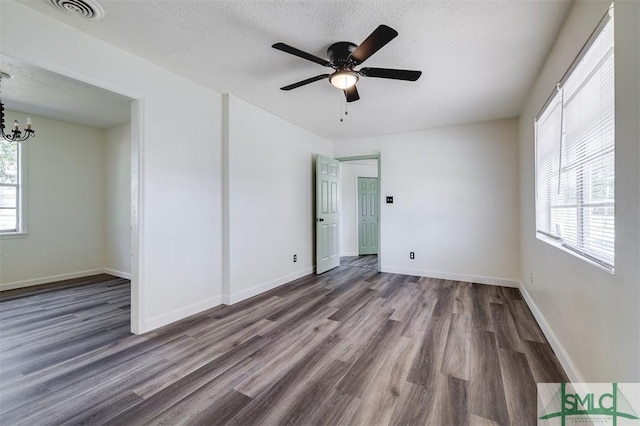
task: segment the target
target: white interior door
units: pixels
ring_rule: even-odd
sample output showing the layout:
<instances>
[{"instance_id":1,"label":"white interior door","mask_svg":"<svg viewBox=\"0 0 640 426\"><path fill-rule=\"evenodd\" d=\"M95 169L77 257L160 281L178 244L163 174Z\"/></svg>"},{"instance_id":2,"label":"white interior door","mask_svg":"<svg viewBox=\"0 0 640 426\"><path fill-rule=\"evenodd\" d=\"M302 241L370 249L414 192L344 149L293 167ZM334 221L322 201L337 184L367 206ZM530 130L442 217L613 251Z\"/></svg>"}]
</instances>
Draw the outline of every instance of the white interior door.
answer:
<instances>
[{"instance_id":1,"label":"white interior door","mask_svg":"<svg viewBox=\"0 0 640 426\"><path fill-rule=\"evenodd\" d=\"M339 248L339 236L338 229L339 217L338 194L339 170L339 161L317 154L316 163L316 265L316 273L320 274L336 267L340 265Z\"/></svg>"}]
</instances>

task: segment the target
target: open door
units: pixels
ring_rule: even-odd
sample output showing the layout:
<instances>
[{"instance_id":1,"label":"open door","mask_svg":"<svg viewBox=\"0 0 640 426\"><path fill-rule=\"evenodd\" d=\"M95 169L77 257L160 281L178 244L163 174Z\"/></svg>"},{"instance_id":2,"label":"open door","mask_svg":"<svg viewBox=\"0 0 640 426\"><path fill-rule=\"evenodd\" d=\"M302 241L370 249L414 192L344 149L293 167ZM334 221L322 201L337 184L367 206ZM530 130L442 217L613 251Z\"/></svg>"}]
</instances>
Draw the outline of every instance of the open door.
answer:
<instances>
[{"instance_id":1,"label":"open door","mask_svg":"<svg viewBox=\"0 0 640 426\"><path fill-rule=\"evenodd\" d=\"M316 162L316 263L316 273L321 274L340 265L339 248L339 236L338 229L339 217L338 194L339 170L339 161L319 155L317 155Z\"/></svg>"}]
</instances>

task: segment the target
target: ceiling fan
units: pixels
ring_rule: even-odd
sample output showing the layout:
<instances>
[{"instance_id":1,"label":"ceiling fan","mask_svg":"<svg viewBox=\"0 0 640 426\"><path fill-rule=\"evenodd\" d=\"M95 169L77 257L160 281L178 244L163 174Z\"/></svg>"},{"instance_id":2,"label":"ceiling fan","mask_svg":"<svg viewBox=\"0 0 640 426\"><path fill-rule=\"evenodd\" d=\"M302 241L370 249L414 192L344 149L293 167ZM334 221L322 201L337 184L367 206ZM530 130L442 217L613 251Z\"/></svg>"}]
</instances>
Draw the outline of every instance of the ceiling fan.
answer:
<instances>
[{"instance_id":1,"label":"ceiling fan","mask_svg":"<svg viewBox=\"0 0 640 426\"><path fill-rule=\"evenodd\" d=\"M347 102L352 102L360 99L356 86L359 77L369 77L415 81L421 76L422 71L381 68L362 68L355 70L353 68L361 64L398 35L397 31L385 25L379 25L359 46L350 42L338 42L331 45L328 49L327 53L329 60L318 57L281 42L275 44L271 47L333 69L334 73L322 74L282 87L281 90L287 91L327 78L333 86L344 91Z\"/></svg>"}]
</instances>

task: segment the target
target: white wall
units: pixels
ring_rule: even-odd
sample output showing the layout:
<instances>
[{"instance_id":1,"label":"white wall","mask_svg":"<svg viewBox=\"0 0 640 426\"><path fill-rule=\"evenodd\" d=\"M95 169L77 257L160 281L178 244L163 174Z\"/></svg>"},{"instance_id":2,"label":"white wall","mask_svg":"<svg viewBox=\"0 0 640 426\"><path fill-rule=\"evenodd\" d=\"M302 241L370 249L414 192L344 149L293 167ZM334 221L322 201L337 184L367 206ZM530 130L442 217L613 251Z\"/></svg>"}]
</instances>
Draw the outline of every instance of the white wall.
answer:
<instances>
[{"instance_id":1,"label":"white wall","mask_svg":"<svg viewBox=\"0 0 640 426\"><path fill-rule=\"evenodd\" d=\"M464 280L494 284L516 285L519 277L518 228L517 119L470 124L373 138L334 143L336 157L381 152L381 197L394 196L394 204L383 203L380 218L382 225L380 242L381 266L384 271ZM409 251L415 251L415 260L409 259Z\"/></svg>"},{"instance_id":2,"label":"white wall","mask_svg":"<svg viewBox=\"0 0 640 426\"><path fill-rule=\"evenodd\" d=\"M640 382L640 196L639 116L640 3L633 1L615 1L616 132L616 227L615 276L572 256L535 238L534 169L534 118L551 92L607 10L610 0L600 1L579 1L575 3L554 46L531 91L520 118L520 142L521 280L538 316L567 372L574 381L603 382ZM530 273L534 278L531 284Z\"/></svg>"},{"instance_id":3,"label":"white wall","mask_svg":"<svg viewBox=\"0 0 640 426\"><path fill-rule=\"evenodd\" d=\"M101 272L104 265L105 177L104 157L106 136L104 131L32 115L36 136L23 143L26 156L26 218L28 235L0 240L2 256L0 260L0 289L9 289ZM7 111L7 122L11 123L15 118L24 121L26 114Z\"/></svg>"},{"instance_id":4,"label":"white wall","mask_svg":"<svg viewBox=\"0 0 640 426\"><path fill-rule=\"evenodd\" d=\"M132 116L134 152L141 153L133 167L139 187L139 205L134 205L133 233L139 236L139 246L134 246L132 268L134 279L132 294L132 329L137 332L144 332L216 305L221 302L222 262L222 101L221 95L106 43L91 37L15 2L2 2L0 18L1 52L17 59L136 99Z\"/></svg>"},{"instance_id":5,"label":"white wall","mask_svg":"<svg viewBox=\"0 0 640 426\"><path fill-rule=\"evenodd\" d=\"M106 130L105 161L105 254L104 265L109 273L126 278L131 278L131 232L130 228L131 220L131 124L126 124Z\"/></svg>"},{"instance_id":6,"label":"white wall","mask_svg":"<svg viewBox=\"0 0 640 426\"><path fill-rule=\"evenodd\" d=\"M358 161L341 162L340 168L340 256L358 256L358 231L357 233L358 216L357 177L377 177L378 173L377 160L364 160Z\"/></svg>"},{"instance_id":7,"label":"white wall","mask_svg":"<svg viewBox=\"0 0 640 426\"><path fill-rule=\"evenodd\" d=\"M330 143L325 140L285 121L234 96L228 96L228 139L226 143L228 166L228 213L227 218L229 231L228 258L228 279L225 298L232 303L249 297L312 272L314 264L313 251L314 231L313 220L314 192L312 167L315 153L330 155ZM292 257L297 253L297 262L293 264Z\"/></svg>"}]
</instances>

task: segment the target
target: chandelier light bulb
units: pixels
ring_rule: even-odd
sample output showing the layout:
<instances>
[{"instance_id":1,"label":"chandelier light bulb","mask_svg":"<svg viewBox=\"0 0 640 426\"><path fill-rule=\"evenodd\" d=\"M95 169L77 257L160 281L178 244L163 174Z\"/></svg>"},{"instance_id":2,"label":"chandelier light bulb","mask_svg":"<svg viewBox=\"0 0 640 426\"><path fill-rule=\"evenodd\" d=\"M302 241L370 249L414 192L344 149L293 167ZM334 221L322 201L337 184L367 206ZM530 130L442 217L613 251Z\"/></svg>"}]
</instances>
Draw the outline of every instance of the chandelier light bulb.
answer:
<instances>
[{"instance_id":1,"label":"chandelier light bulb","mask_svg":"<svg viewBox=\"0 0 640 426\"><path fill-rule=\"evenodd\" d=\"M10 133L5 133L5 110L4 103L0 100L0 134L1 139L12 142L22 142L35 135L35 130L33 130L32 125L31 118L27 116L27 124L23 132L19 130L19 123L17 119L13 121L13 129ZM0 71L0 84L3 79L10 79L12 76L4 72Z\"/></svg>"}]
</instances>

